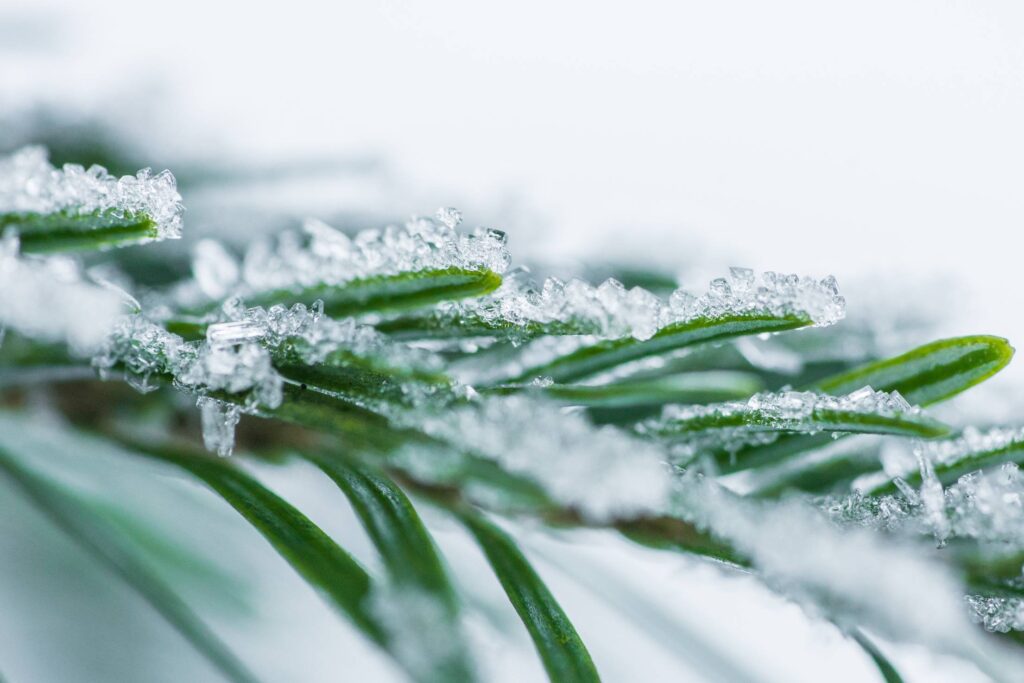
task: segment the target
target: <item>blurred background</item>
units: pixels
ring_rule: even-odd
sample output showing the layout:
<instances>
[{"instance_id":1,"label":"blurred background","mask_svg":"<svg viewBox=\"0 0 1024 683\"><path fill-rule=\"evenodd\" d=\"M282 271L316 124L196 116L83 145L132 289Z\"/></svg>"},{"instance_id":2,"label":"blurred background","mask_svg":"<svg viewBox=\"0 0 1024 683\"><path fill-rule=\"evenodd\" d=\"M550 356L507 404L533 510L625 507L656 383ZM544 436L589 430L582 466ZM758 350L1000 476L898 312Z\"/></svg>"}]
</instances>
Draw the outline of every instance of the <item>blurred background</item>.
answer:
<instances>
[{"instance_id":1,"label":"blurred background","mask_svg":"<svg viewBox=\"0 0 1024 683\"><path fill-rule=\"evenodd\" d=\"M235 3L0 1L0 149L35 141L50 144L55 161L100 162L121 173L150 165L177 173L187 209L184 241L160 247L172 258L206 235L238 244L311 215L354 229L456 205L468 221L507 231L514 259L575 270L583 263L615 261L655 267L696 288L733 265L839 278L852 319L881 315L897 330L928 319L926 336L989 333L1024 341L1020 265L1024 204L1024 7L1015 2L638 2L628 3L290 2L273 10ZM869 660L835 630L742 577L596 535L551 536L538 531L532 553L609 680L714 680L684 640L773 681L876 680ZM38 544L46 523L4 491L0 504L0 670L11 681L212 680L213 673L144 604L93 567L70 543ZM155 520L214 557L194 593L228 643L278 681L391 680L398 674L310 592L246 526L186 481L158 481L166 505L152 505ZM536 680L542 675L526 637L461 530L428 520L479 611L474 636L491 655L493 680ZM372 556L355 521L337 508L337 493L301 468L292 468L278 486L323 526ZM1024 366L1019 360L999 378L951 404L960 414L983 413L988 421L1021 415ZM971 668L905 646L889 651L913 681L981 680ZM102 477L132 490L152 478L113 466ZM631 587L626 611L599 598L610 581ZM207 538L219 524L238 546L227 553ZM651 638L651 622L672 637Z\"/></svg>"}]
</instances>

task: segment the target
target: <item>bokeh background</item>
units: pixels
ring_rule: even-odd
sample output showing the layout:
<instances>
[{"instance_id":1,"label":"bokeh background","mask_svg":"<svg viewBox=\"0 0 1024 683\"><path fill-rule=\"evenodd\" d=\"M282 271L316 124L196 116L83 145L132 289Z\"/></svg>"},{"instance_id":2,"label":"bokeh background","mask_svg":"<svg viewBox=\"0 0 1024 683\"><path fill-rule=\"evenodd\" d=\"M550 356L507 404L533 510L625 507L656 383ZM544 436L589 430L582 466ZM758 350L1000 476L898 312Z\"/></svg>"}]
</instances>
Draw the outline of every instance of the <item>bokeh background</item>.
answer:
<instances>
[{"instance_id":1,"label":"bokeh background","mask_svg":"<svg viewBox=\"0 0 1024 683\"><path fill-rule=\"evenodd\" d=\"M580 2L306 2L261 7L258 3L7 0L0 2L0 145L33 138L36 126L66 131L71 142L102 132L132 150L140 164L186 170L203 162L254 173L185 189L186 241L212 235L237 243L312 214L354 228L457 205L469 222L506 230L514 258L563 264L617 260L665 269L695 287L732 265L838 277L855 318L878 314L897 322L925 315L935 334L992 333L1024 341L1020 232L1024 223L1024 5L1014 2ZM870 661L836 631L743 578L723 578L716 569L583 533L557 539L537 530L531 551L609 680L707 680L715 666L699 664L705 650L772 681L875 680ZM213 674L147 608L56 538L42 551L45 523L4 491L0 499L0 670L12 680L203 680ZM213 548L210 584L195 589L227 641L280 681L387 680L398 675L265 550L245 526L185 481L161 481L167 500L150 511L197 548L218 524L237 537L236 548ZM491 658L495 680L539 680L541 671L474 549L458 529L430 520L446 552L480 608L475 636ZM373 555L334 490L294 467L280 489L359 554ZM1020 419L1024 364L1018 361L996 380L953 403L956 410ZM914 681L975 681L974 670L909 646L889 651ZM149 478L112 465L104 477L132 489ZM609 583L628 586L617 607L600 598ZM581 580L580 566L598 567Z\"/></svg>"}]
</instances>

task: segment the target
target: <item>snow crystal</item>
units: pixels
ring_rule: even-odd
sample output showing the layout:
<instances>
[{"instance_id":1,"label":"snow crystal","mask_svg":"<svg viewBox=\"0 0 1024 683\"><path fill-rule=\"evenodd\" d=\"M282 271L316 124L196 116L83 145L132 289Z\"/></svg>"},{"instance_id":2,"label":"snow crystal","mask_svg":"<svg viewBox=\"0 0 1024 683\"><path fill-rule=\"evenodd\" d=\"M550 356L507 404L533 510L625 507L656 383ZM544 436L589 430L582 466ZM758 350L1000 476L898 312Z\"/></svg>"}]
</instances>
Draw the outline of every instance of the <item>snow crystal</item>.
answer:
<instances>
[{"instance_id":1,"label":"snow crystal","mask_svg":"<svg viewBox=\"0 0 1024 683\"><path fill-rule=\"evenodd\" d=\"M613 427L593 427L582 415L561 412L556 404L530 396L486 397L467 405L440 412L417 411L405 418L409 425L423 430L430 435L459 445L460 449L495 461L509 472L530 478L542 486L553 499L582 513L587 519L598 522L662 511L667 504L672 478L663 455L654 445L642 442Z\"/></svg>"},{"instance_id":2,"label":"snow crystal","mask_svg":"<svg viewBox=\"0 0 1024 683\"><path fill-rule=\"evenodd\" d=\"M246 341L262 339L267 335L265 329L248 321L229 322L212 324L207 327L206 336L210 343L216 345L226 345L242 343Z\"/></svg>"},{"instance_id":3,"label":"snow crystal","mask_svg":"<svg viewBox=\"0 0 1024 683\"><path fill-rule=\"evenodd\" d=\"M180 238L183 208L173 175L168 170L154 175L148 169L140 170L136 176L112 177L102 166L94 165L87 169L75 164L65 164L62 169L56 169L48 162L46 149L30 145L6 157L0 157L0 213L27 214L47 214L61 212L80 215L98 212L114 212L119 215L145 214L155 223L159 239Z\"/></svg>"},{"instance_id":4,"label":"snow crystal","mask_svg":"<svg viewBox=\"0 0 1024 683\"><path fill-rule=\"evenodd\" d=\"M87 356L100 345L123 311L122 296L108 288L85 282L75 261L61 257L38 258L18 256L18 238L7 234L0 243L0 328L8 327L28 337L50 342L67 342L74 354Z\"/></svg>"},{"instance_id":5,"label":"snow crystal","mask_svg":"<svg viewBox=\"0 0 1024 683\"><path fill-rule=\"evenodd\" d=\"M319 220L307 220L303 227L305 237L293 232L279 234L276 242L258 241L249 248L243 260L239 291L241 295L283 289L307 288L319 285L339 285L355 280L403 273L456 268L474 271L488 270L501 273L507 269L510 259L504 234L497 231L480 228L466 235L455 229L457 222L449 212L439 218L417 217L402 225L362 231L351 237Z\"/></svg>"},{"instance_id":6,"label":"snow crystal","mask_svg":"<svg viewBox=\"0 0 1024 683\"><path fill-rule=\"evenodd\" d=\"M892 481L898 490L906 499L910 504L915 506L920 504L921 500L917 490L916 490L908 483L900 477L897 477Z\"/></svg>"}]
</instances>

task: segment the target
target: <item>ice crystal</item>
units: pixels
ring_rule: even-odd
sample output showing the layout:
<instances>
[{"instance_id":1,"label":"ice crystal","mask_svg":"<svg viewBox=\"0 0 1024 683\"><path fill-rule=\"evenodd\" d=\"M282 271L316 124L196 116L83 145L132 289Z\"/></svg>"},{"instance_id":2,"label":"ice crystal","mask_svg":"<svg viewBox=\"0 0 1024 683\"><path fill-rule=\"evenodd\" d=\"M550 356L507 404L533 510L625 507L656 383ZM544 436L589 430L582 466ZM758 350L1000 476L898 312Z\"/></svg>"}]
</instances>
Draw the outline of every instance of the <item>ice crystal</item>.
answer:
<instances>
[{"instance_id":1,"label":"ice crystal","mask_svg":"<svg viewBox=\"0 0 1024 683\"><path fill-rule=\"evenodd\" d=\"M123 316L91 362L104 378L120 370L128 378L134 378L133 385L143 388L151 386L154 377L172 381L174 385L197 394L201 399L198 404L203 415L204 435L209 434L208 444L216 444L215 450L222 455L229 454L233 441L222 434L226 430L233 430L239 410L253 412L264 408L273 409L280 406L283 398L283 380L272 365L270 351L254 343L224 343L188 342L141 315ZM215 401L209 394L230 394L238 397L233 407ZM215 424L215 418L221 419L219 429Z\"/></svg>"},{"instance_id":2,"label":"ice crystal","mask_svg":"<svg viewBox=\"0 0 1024 683\"><path fill-rule=\"evenodd\" d=\"M843 526L851 525L909 534L932 534L940 544L950 538L968 538L990 543L1024 544L1024 477L1015 463L1006 463L994 471L968 473L944 489L932 472L925 472L920 489L916 489L897 477L899 495L868 496L859 492L846 496L825 499L822 504L834 521Z\"/></svg>"},{"instance_id":3,"label":"ice crystal","mask_svg":"<svg viewBox=\"0 0 1024 683\"><path fill-rule=\"evenodd\" d=\"M313 331L321 327L319 323L322 317L322 301L315 301L311 309L300 303L295 304L289 308L280 304L268 308L260 307L246 307L241 299L234 297L225 302L221 309L219 317L221 321L208 325L206 334L208 342L219 344L235 344L253 340L259 340L269 346L276 347L288 338L312 335ZM329 326L334 321L324 320L324 327ZM371 329L367 334L373 334Z\"/></svg>"},{"instance_id":4,"label":"ice crystal","mask_svg":"<svg viewBox=\"0 0 1024 683\"><path fill-rule=\"evenodd\" d=\"M136 176L112 177L102 166L94 165L87 169L75 164L66 164L58 170L48 162L46 149L31 145L0 159L0 213L27 214L48 214L60 212L76 215L112 212L122 216L144 214L155 223L159 239L180 238L183 208L173 175L168 170L153 175L149 169L140 170Z\"/></svg>"},{"instance_id":5,"label":"ice crystal","mask_svg":"<svg viewBox=\"0 0 1024 683\"><path fill-rule=\"evenodd\" d=\"M0 243L0 328L10 328L28 337L51 342L67 342L74 353L87 356L99 346L122 312L122 296L108 288L87 283L75 262L62 257L36 258L18 256L18 238L8 234Z\"/></svg>"},{"instance_id":6,"label":"ice crystal","mask_svg":"<svg viewBox=\"0 0 1024 683\"><path fill-rule=\"evenodd\" d=\"M867 496L857 490L850 495L826 497L819 501L820 506L830 519L841 527L856 526L893 532L905 529L908 520L916 515L915 507L919 502L914 491L910 488L908 495Z\"/></svg>"},{"instance_id":7,"label":"ice crystal","mask_svg":"<svg viewBox=\"0 0 1024 683\"><path fill-rule=\"evenodd\" d=\"M197 400L197 406L200 410L203 442L206 448L222 457L230 456L234 448L235 436L235 430L240 418L240 408L236 405L231 404L205 396L200 396Z\"/></svg>"},{"instance_id":8,"label":"ice crystal","mask_svg":"<svg viewBox=\"0 0 1024 683\"><path fill-rule=\"evenodd\" d=\"M462 223L463 217L461 212L457 209L453 207L442 207L436 212L435 216L439 222L450 229L454 229Z\"/></svg>"},{"instance_id":9,"label":"ice crystal","mask_svg":"<svg viewBox=\"0 0 1024 683\"><path fill-rule=\"evenodd\" d=\"M818 326L827 326L839 321L845 314L845 300L839 293L835 277L828 276L820 280L789 274L781 274L769 271L757 277L750 269L732 268L728 279L720 278L713 280L706 293L698 296L686 295L685 290L677 290L669 300L669 319L665 324L700 318L717 318L740 314L761 313L777 316L805 316Z\"/></svg>"},{"instance_id":10,"label":"ice crystal","mask_svg":"<svg viewBox=\"0 0 1024 683\"><path fill-rule=\"evenodd\" d=\"M272 366L269 352L255 343L231 345L202 345L194 356L179 356L179 360L185 360L174 367L175 382L183 386L205 391L224 391L231 394L249 392L249 405L259 404L268 408L280 407L282 399L282 380Z\"/></svg>"},{"instance_id":11,"label":"ice crystal","mask_svg":"<svg viewBox=\"0 0 1024 683\"><path fill-rule=\"evenodd\" d=\"M269 351L253 343L227 344L214 344L198 342L187 342L140 315L124 317L105 341L103 349L93 359L93 365L103 374L121 368L132 374L144 376L161 375L173 380L177 385L203 393L222 391L232 394L248 393L247 402L250 406L260 405L273 409L281 404L281 379L272 366Z\"/></svg>"},{"instance_id":12,"label":"ice crystal","mask_svg":"<svg viewBox=\"0 0 1024 683\"><path fill-rule=\"evenodd\" d=\"M510 259L504 234L497 231L479 228L466 235L454 229L457 222L446 212L443 220L417 216L403 225L362 231L351 237L319 220L307 220L303 227L305 236L292 232L281 233L275 243L264 241L255 242L244 256L238 294L244 295L282 289L298 289L322 285L336 285L372 277L455 268L473 271L490 270L501 274L507 268Z\"/></svg>"},{"instance_id":13,"label":"ice crystal","mask_svg":"<svg viewBox=\"0 0 1024 683\"><path fill-rule=\"evenodd\" d=\"M98 371L102 377L106 378L114 371L121 369L130 374L145 378L155 375L172 374L178 356L185 348L185 344L181 337L168 332L162 327L150 321L140 314L121 317L104 341L102 348L92 359L92 364Z\"/></svg>"},{"instance_id":14,"label":"ice crystal","mask_svg":"<svg viewBox=\"0 0 1024 683\"><path fill-rule=\"evenodd\" d=\"M525 476L539 483L555 501L577 510L594 522L661 512L667 503L671 484L670 472L663 455L655 446L639 441L612 427L593 427L582 415L562 412L556 404L530 396L484 397L467 405L442 412L419 411L406 418L408 423L478 456L494 460L509 472Z\"/></svg>"},{"instance_id":15,"label":"ice crystal","mask_svg":"<svg viewBox=\"0 0 1024 683\"><path fill-rule=\"evenodd\" d=\"M1024 631L1024 600L1017 598L1000 597L979 595L966 595L965 599L971 619L990 632L1006 633L1012 630L1019 631Z\"/></svg>"},{"instance_id":16,"label":"ice crystal","mask_svg":"<svg viewBox=\"0 0 1024 683\"><path fill-rule=\"evenodd\" d=\"M551 277L538 286L521 272L509 277L493 295L474 300L440 304L435 314L440 321L477 319L498 329L510 326L515 330L549 326L557 331L563 325L569 333L582 333L604 339L633 338L646 341L666 326L701 319L716 319L732 315L759 314L778 316L805 316L818 326L830 325L841 319L845 311L845 302L831 276L821 280L767 272L757 278L751 270L733 268L730 277L713 280L704 294L698 296L682 289L673 293L667 302L641 287L628 288L612 278L596 286L575 278L566 282Z\"/></svg>"}]
</instances>

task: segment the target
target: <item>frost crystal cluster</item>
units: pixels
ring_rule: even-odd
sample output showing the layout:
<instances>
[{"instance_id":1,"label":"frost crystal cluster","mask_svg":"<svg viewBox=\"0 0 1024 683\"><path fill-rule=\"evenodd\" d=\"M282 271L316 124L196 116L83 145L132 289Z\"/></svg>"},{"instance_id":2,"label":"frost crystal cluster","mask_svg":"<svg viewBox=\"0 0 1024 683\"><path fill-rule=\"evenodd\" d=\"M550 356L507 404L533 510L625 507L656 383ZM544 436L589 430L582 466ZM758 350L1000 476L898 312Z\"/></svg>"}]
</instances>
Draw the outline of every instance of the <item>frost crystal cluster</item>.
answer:
<instances>
[{"instance_id":1,"label":"frost crystal cluster","mask_svg":"<svg viewBox=\"0 0 1024 683\"><path fill-rule=\"evenodd\" d=\"M980 454L1016 447L1024 448L1024 428L1013 429L998 427L986 430L981 430L970 426L965 428L957 439L918 443L915 447L915 455L926 460L936 466L951 466L969 462Z\"/></svg>"},{"instance_id":2,"label":"frost crystal cluster","mask_svg":"<svg viewBox=\"0 0 1024 683\"><path fill-rule=\"evenodd\" d=\"M441 218L417 217L402 225L362 231L351 237L319 220L307 220L303 226L304 236L294 232L283 232L275 242L264 240L255 242L245 254L239 268L227 253L207 246L197 253L196 274L200 285L208 296L222 295L230 290L242 296L277 290L298 290L324 285L337 285L376 277L455 269L501 273L508 267L509 261L505 234L480 227L467 235L457 230L458 221L444 213Z\"/></svg>"},{"instance_id":3,"label":"frost crystal cluster","mask_svg":"<svg viewBox=\"0 0 1024 683\"><path fill-rule=\"evenodd\" d=\"M753 395L748 400L704 405L670 405L665 407L660 421L648 423L650 429L666 423L684 423L712 418L743 417L745 426L759 426L769 429L815 432L822 428L813 418L833 413L894 416L921 414L921 409L911 405L897 392L877 392L868 386L843 396L834 396L817 392L800 391L764 392Z\"/></svg>"},{"instance_id":4,"label":"frost crystal cluster","mask_svg":"<svg viewBox=\"0 0 1024 683\"><path fill-rule=\"evenodd\" d=\"M784 391L780 392L761 392L744 401L690 405L666 405L661 416L641 422L636 427L637 433L649 437L667 439L674 443L671 450L674 462L689 462L705 454L710 455L720 452L735 453L746 447L766 445L775 442L781 434L789 432L812 434L827 430L836 433L852 429L850 421L859 415L891 418L922 415L920 408L911 405L897 392L877 392L867 386L843 396L834 396L817 392Z\"/></svg>"},{"instance_id":5,"label":"frost crystal cluster","mask_svg":"<svg viewBox=\"0 0 1024 683\"><path fill-rule=\"evenodd\" d=\"M1024 600L1017 598L991 597L982 595L967 595L965 600L970 611L971 618L977 623L981 624L985 629L992 632L1005 633L1024 630Z\"/></svg>"},{"instance_id":6,"label":"frost crystal cluster","mask_svg":"<svg viewBox=\"0 0 1024 683\"><path fill-rule=\"evenodd\" d=\"M227 343L187 342L140 315L123 316L105 341L103 348L91 361L103 377L110 377L119 371L134 386L142 391L154 390L159 379L173 382L177 386L197 394L204 427L204 440L209 448L223 455L230 454L233 443L233 429L238 420L240 410L255 411L261 408L275 409L282 403L282 379L272 365L270 353L264 348L252 343ZM238 396L236 405L231 405L215 397L224 394Z\"/></svg>"},{"instance_id":7,"label":"frost crystal cluster","mask_svg":"<svg viewBox=\"0 0 1024 683\"><path fill-rule=\"evenodd\" d=\"M1015 463L1006 463L998 469L986 472L976 471L962 476L954 483L944 489L927 466L920 487L916 488L899 479L899 494L868 497L860 493L826 499L821 503L838 524L860 526L893 532L935 535L940 542L953 538L971 539L982 542L1024 545L1024 477Z\"/></svg>"},{"instance_id":8,"label":"frost crystal cluster","mask_svg":"<svg viewBox=\"0 0 1024 683\"><path fill-rule=\"evenodd\" d=\"M508 279L494 295L475 300L443 304L436 313L441 320L476 318L495 326L510 325L517 327L570 325L587 334L606 339L630 337L640 340L650 339L662 328L693 321L754 314L805 317L818 326L832 325L845 314L845 299L839 295L835 279L830 276L821 280L805 277L766 272L757 277L751 269L731 268L730 277L713 279L705 293L697 296L683 289L676 290L667 302L641 287L628 288L611 278L596 287L576 278L565 282L550 277L539 287L521 276Z\"/></svg>"},{"instance_id":9,"label":"frost crystal cluster","mask_svg":"<svg viewBox=\"0 0 1024 683\"><path fill-rule=\"evenodd\" d=\"M58 170L50 164L44 147L25 147L10 156L0 158L0 213L37 215L59 213L74 215L110 213L120 216L145 215L155 223L159 239L173 239L181 236L183 208L174 177L168 170L153 175L148 169L140 171L136 176L112 177L102 166L94 165L87 169L71 163Z\"/></svg>"},{"instance_id":10,"label":"frost crystal cluster","mask_svg":"<svg viewBox=\"0 0 1024 683\"><path fill-rule=\"evenodd\" d=\"M310 308L299 302L289 307L279 304L266 308L257 306L247 308L238 297L227 300L219 316L224 321L211 324L206 329L206 340L212 345L230 345L256 341L273 352L289 342L291 351L303 362L313 365L323 362L334 353L343 352L368 359L375 364L382 364L395 369L438 370L441 361L427 352L393 343L370 326L357 323L353 318L333 319L323 315L323 301L316 300Z\"/></svg>"}]
</instances>

